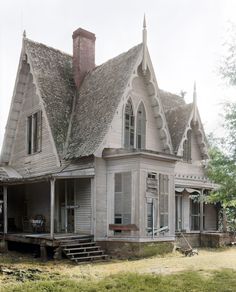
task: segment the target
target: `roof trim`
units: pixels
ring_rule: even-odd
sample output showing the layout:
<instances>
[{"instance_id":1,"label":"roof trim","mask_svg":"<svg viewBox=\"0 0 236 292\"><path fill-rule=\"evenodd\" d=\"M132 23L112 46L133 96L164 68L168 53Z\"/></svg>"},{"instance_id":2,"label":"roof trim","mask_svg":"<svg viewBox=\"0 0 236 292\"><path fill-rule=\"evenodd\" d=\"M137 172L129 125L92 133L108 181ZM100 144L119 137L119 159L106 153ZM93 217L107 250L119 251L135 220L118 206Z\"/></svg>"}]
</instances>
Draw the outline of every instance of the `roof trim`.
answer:
<instances>
[{"instance_id":1,"label":"roof trim","mask_svg":"<svg viewBox=\"0 0 236 292\"><path fill-rule=\"evenodd\" d=\"M192 110L186 127L186 128L184 132L180 143L178 147L177 155L179 156L183 156L183 147L184 143L187 139L187 132L192 129L191 123L192 123L195 116L196 121L194 122L194 126L197 126L197 131L201 134L198 136L201 136L201 141L202 142L198 143L201 153L202 154L204 158L202 159L209 159L208 149L206 137L203 127L200 117L199 112L197 108L195 109L193 104Z\"/></svg>"}]
</instances>

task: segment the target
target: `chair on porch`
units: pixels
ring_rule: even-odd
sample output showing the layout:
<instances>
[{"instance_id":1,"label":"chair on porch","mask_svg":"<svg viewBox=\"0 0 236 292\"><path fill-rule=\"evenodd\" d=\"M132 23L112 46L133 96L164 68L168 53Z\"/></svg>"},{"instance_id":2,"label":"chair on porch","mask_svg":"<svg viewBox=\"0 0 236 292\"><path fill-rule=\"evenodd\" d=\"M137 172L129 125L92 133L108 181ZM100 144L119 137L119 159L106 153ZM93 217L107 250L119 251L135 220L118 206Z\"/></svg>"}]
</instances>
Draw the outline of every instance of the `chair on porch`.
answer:
<instances>
[{"instance_id":1,"label":"chair on porch","mask_svg":"<svg viewBox=\"0 0 236 292\"><path fill-rule=\"evenodd\" d=\"M45 224L46 220L44 215L38 214L39 215L35 215L30 221L32 226L33 232L38 233L46 232L45 231Z\"/></svg>"}]
</instances>

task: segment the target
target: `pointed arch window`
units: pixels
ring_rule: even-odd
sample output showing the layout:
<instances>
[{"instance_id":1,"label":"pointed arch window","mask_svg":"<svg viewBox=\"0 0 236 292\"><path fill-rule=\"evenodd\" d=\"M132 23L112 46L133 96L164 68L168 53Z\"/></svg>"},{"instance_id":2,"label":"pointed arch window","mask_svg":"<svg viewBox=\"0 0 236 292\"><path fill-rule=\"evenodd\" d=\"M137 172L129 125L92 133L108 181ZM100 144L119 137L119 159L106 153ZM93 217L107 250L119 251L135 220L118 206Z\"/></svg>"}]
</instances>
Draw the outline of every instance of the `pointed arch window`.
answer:
<instances>
[{"instance_id":1,"label":"pointed arch window","mask_svg":"<svg viewBox=\"0 0 236 292\"><path fill-rule=\"evenodd\" d=\"M142 102L139 106L137 113L137 120L136 137L136 147L139 149L145 149L146 139L146 114L145 109L143 104Z\"/></svg>"},{"instance_id":2,"label":"pointed arch window","mask_svg":"<svg viewBox=\"0 0 236 292\"><path fill-rule=\"evenodd\" d=\"M191 162L191 142L192 134L190 129L187 133L187 140L184 141L183 148L183 160L187 162Z\"/></svg>"},{"instance_id":3,"label":"pointed arch window","mask_svg":"<svg viewBox=\"0 0 236 292\"><path fill-rule=\"evenodd\" d=\"M133 109L132 104L130 100L128 100L128 101L125 108L125 121L124 138L124 146L127 147L134 147L134 120Z\"/></svg>"}]
</instances>

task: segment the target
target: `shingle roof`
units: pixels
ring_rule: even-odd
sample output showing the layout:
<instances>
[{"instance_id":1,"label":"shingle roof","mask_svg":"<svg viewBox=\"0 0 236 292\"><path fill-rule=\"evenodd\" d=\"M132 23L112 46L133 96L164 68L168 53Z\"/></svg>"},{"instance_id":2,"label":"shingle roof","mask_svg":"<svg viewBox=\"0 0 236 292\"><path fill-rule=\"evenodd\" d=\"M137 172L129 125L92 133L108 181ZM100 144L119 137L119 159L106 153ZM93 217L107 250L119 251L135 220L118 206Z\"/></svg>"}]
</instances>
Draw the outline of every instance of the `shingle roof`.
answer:
<instances>
[{"instance_id":1,"label":"shingle roof","mask_svg":"<svg viewBox=\"0 0 236 292\"><path fill-rule=\"evenodd\" d=\"M159 96L160 96L164 111L172 110L174 108L185 105L186 104L184 98L181 97L175 94L173 94L169 92L159 89Z\"/></svg>"},{"instance_id":2,"label":"shingle roof","mask_svg":"<svg viewBox=\"0 0 236 292\"><path fill-rule=\"evenodd\" d=\"M70 132L68 147L65 153L65 159L72 159L92 155L96 150L102 141L114 116L116 109L125 90L131 74L142 48L141 44L95 68L85 78L78 93L74 84L72 68L72 56L40 43L35 42L28 39L24 39L24 45L28 56L30 60L40 93L43 99L52 134L59 154L62 155L66 141L70 120L72 115L71 134ZM159 94L165 113L174 149L176 152L185 129L191 110L191 105L187 105L182 97L159 89ZM76 98L74 111L72 114L73 103L74 98Z\"/></svg>"},{"instance_id":3,"label":"shingle roof","mask_svg":"<svg viewBox=\"0 0 236 292\"><path fill-rule=\"evenodd\" d=\"M108 61L102 65L97 67L86 76L82 84L77 98L73 117L68 149L66 156L67 159L77 158L84 156L88 156L94 153L102 141L114 116L115 112L125 90L133 69L141 51L142 46L141 44L134 47L127 52L120 55Z\"/></svg>"},{"instance_id":4,"label":"shingle roof","mask_svg":"<svg viewBox=\"0 0 236 292\"><path fill-rule=\"evenodd\" d=\"M0 180L4 179L9 177L8 174L3 167L0 167Z\"/></svg>"},{"instance_id":5,"label":"shingle roof","mask_svg":"<svg viewBox=\"0 0 236 292\"><path fill-rule=\"evenodd\" d=\"M56 146L59 154L62 153L67 134L69 122L72 110L73 98L75 94L75 87L72 72L72 58L71 56L60 51L39 43L34 42L28 39L24 39L24 44L28 57L30 60L34 74L37 80L38 88L45 104L45 108Z\"/></svg>"},{"instance_id":6,"label":"shingle roof","mask_svg":"<svg viewBox=\"0 0 236 292\"><path fill-rule=\"evenodd\" d=\"M179 145L181 141L188 122L189 120L193 105L192 103L188 104L185 104L181 106L176 107L165 112L167 122L172 141L173 149L176 153L177 152Z\"/></svg>"}]
</instances>

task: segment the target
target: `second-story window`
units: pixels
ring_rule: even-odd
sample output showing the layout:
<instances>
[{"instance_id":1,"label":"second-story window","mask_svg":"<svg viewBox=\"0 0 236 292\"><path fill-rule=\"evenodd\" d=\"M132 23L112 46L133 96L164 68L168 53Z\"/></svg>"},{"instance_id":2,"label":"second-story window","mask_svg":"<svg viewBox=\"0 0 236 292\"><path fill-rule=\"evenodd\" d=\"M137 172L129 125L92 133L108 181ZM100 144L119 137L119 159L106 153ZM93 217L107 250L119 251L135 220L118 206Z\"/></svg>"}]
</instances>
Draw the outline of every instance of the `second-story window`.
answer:
<instances>
[{"instance_id":1,"label":"second-story window","mask_svg":"<svg viewBox=\"0 0 236 292\"><path fill-rule=\"evenodd\" d=\"M137 120L136 137L136 147L139 149L145 149L146 135L146 114L145 109L143 104L142 102L139 106L137 113Z\"/></svg>"},{"instance_id":2,"label":"second-story window","mask_svg":"<svg viewBox=\"0 0 236 292\"><path fill-rule=\"evenodd\" d=\"M42 113L43 112L39 111L27 117L27 152L28 154L32 154L40 151L41 150L42 130Z\"/></svg>"},{"instance_id":3,"label":"second-story window","mask_svg":"<svg viewBox=\"0 0 236 292\"><path fill-rule=\"evenodd\" d=\"M187 162L191 162L191 138L192 136L191 131L190 129L187 133L187 140L184 141L183 148L183 160Z\"/></svg>"},{"instance_id":4,"label":"second-story window","mask_svg":"<svg viewBox=\"0 0 236 292\"><path fill-rule=\"evenodd\" d=\"M124 146L128 148L133 148L134 146L134 118L132 104L130 100L128 100L128 101L125 108L125 123L124 128L125 126L124 133Z\"/></svg>"}]
</instances>

